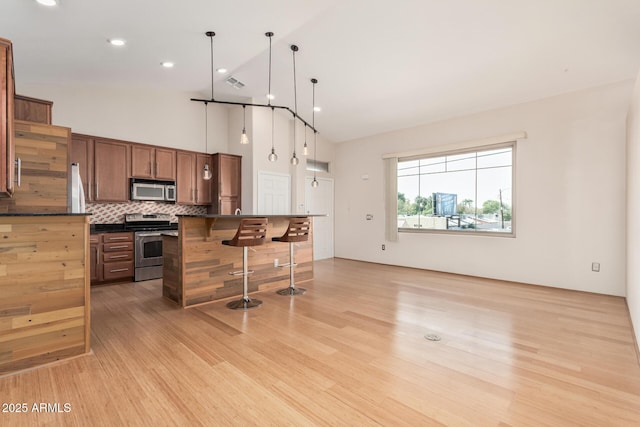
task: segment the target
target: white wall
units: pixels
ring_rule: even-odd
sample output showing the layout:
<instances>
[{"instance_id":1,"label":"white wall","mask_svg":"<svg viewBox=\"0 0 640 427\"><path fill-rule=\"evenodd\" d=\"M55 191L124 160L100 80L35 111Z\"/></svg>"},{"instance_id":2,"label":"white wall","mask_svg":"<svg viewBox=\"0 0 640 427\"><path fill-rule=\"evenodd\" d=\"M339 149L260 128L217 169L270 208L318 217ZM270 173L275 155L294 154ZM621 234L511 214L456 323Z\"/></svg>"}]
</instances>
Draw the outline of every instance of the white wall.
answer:
<instances>
[{"instance_id":1,"label":"white wall","mask_svg":"<svg viewBox=\"0 0 640 427\"><path fill-rule=\"evenodd\" d=\"M626 268L627 279L626 286L626 292L627 302L636 336L636 342L640 344L640 224L638 220L640 216L640 73L635 86L627 120L627 240L626 244L627 252L626 257L627 261Z\"/></svg>"},{"instance_id":2,"label":"white wall","mask_svg":"<svg viewBox=\"0 0 640 427\"><path fill-rule=\"evenodd\" d=\"M140 89L109 88L89 86L18 85L16 89L18 94L53 101L53 124L69 127L75 132L142 143L205 152L204 104L190 101L190 98L204 98L201 94ZM228 110L226 106L217 104L208 104L208 152L226 152L228 145Z\"/></svg>"},{"instance_id":3,"label":"white wall","mask_svg":"<svg viewBox=\"0 0 640 427\"><path fill-rule=\"evenodd\" d=\"M615 295L625 295L625 118L629 104L632 82L625 82L538 101L339 144L336 149L336 256L341 257L501 279ZM398 242L384 242L383 154L509 134L518 131L526 131L529 137L517 144L515 209L517 217L516 238L435 234L401 233ZM598 274L590 270L593 261L602 263ZM364 220L367 213L375 215L372 221ZM381 243L386 243L386 251L381 250ZM360 178L365 174L369 176L368 181Z\"/></svg>"}]
</instances>

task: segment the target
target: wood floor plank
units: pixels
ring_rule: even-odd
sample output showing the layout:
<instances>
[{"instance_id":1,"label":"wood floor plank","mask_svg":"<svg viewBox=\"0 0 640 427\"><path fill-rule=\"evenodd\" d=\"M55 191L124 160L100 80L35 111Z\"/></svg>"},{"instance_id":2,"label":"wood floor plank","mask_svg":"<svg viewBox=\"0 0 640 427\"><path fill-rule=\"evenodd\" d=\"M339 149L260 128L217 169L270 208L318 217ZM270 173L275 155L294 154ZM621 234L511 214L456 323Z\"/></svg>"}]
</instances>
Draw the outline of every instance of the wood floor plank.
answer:
<instances>
[{"instance_id":1,"label":"wood floor plank","mask_svg":"<svg viewBox=\"0 0 640 427\"><path fill-rule=\"evenodd\" d=\"M0 425L105 426L225 425L362 426L450 426L640 426L640 372L627 308L623 298L519 284L501 281L337 259L316 262L313 280L305 283L306 295L290 298L266 290L252 296L265 301L261 307L244 313L227 309L223 300L184 310L162 296L162 280L97 286L92 289L92 354L0 379L2 403L27 403L28 413L0 413ZM34 411L40 403L69 406L69 412ZM425 340L426 333L439 334L441 341Z\"/></svg>"}]
</instances>

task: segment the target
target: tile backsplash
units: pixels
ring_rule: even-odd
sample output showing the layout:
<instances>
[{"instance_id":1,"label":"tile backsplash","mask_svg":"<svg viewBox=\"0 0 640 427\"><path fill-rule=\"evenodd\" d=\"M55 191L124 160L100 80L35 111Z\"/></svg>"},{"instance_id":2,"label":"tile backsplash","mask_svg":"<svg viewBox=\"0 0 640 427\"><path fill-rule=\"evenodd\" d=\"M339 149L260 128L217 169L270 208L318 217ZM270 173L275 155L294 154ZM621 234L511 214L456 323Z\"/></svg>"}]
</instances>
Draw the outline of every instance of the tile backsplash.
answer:
<instances>
[{"instance_id":1,"label":"tile backsplash","mask_svg":"<svg viewBox=\"0 0 640 427\"><path fill-rule=\"evenodd\" d=\"M90 220L90 224L106 224L123 223L125 214L132 213L143 213L147 214L154 213L167 213L171 214L171 222L178 222L176 215L195 215L206 214L207 210L206 206L190 206L165 203L132 201L124 203L88 203L85 211L91 213Z\"/></svg>"}]
</instances>

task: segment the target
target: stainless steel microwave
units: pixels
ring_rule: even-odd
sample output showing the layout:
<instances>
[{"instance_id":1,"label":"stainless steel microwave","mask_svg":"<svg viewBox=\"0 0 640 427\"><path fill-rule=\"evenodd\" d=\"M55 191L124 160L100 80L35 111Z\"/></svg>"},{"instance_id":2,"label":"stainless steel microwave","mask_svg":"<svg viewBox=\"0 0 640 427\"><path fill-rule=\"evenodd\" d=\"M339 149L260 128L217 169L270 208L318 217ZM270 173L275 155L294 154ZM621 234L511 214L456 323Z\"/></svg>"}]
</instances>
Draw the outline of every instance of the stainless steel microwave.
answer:
<instances>
[{"instance_id":1,"label":"stainless steel microwave","mask_svg":"<svg viewBox=\"0 0 640 427\"><path fill-rule=\"evenodd\" d=\"M144 201L157 201L176 202L176 186L174 181L163 181L139 179L131 178L131 191L130 195L131 200Z\"/></svg>"}]
</instances>

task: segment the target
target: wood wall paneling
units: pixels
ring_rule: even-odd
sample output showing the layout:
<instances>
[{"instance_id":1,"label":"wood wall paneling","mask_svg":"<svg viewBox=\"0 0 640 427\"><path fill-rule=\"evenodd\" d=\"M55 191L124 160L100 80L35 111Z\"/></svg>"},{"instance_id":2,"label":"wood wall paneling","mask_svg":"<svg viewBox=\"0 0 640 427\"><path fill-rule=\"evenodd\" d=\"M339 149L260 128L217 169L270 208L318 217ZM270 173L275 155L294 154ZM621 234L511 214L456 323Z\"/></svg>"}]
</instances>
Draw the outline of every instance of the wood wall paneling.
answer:
<instances>
[{"instance_id":1,"label":"wood wall paneling","mask_svg":"<svg viewBox=\"0 0 640 427\"><path fill-rule=\"evenodd\" d=\"M88 216L49 216L15 217L5 216L0 218L0 287L2 294L0 301L0 375L50 362L89 351L89 327Z\"/></svg>"},{"instance_id":2,"label":"wood wall paneling","mask_svg":"<svg viewBox=\"0 0 640 427\"><path fill-rule=\"evenodd\" d=\"M15 121L15 143L16 157L20 158L22 163L21 172L21 185L15 188L13 197L9 199L0 199L0 212L11 213L68 213L68 185L70 128L21 121Z\"/></svg>"},{"instance_id":3,"label":"wood wall paneling","mask_svg":"<svg viewBox=\"0 0 640 427\"><path fill-rule=\"evenodd\" d=\"M0 38L0 197L9 197L13 194L14 188L15 167L14 164L15 159L14 144L14 108L13 104L14 100L15 88L13 69L13 53L11 41Z\"/></svg>"}]
</instances>

